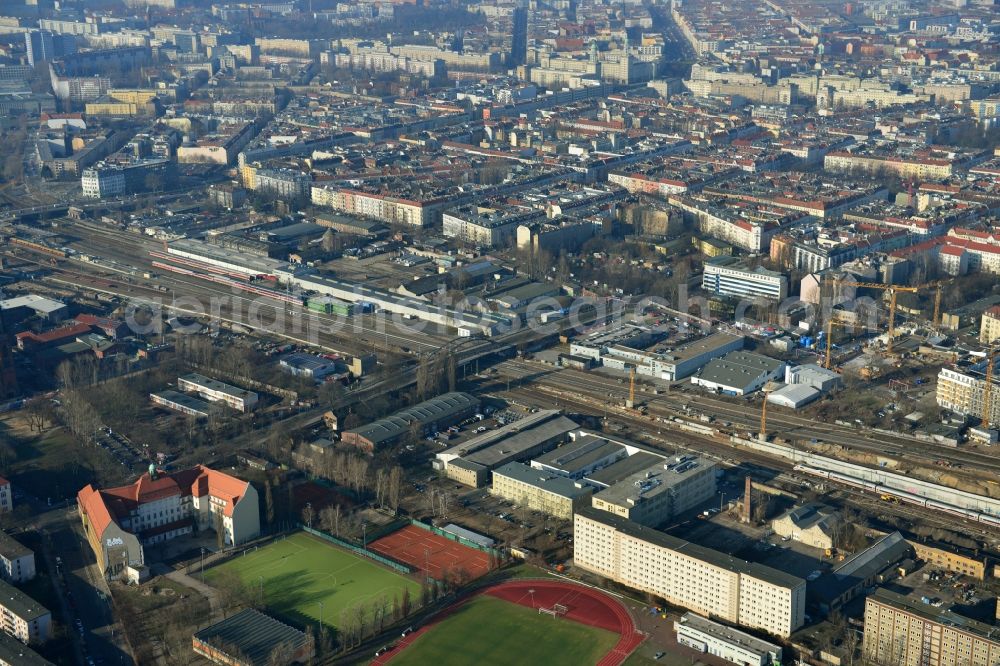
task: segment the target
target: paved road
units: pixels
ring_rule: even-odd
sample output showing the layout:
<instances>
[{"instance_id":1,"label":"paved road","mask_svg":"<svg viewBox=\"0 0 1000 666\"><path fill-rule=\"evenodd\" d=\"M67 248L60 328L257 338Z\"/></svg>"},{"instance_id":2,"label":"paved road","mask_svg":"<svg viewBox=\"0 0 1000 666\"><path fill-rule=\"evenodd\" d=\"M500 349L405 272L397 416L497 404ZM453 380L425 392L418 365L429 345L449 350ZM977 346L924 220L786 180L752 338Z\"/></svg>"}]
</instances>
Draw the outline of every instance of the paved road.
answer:
<instances>
[{"instance_id":1,"label":"paved road","mask_svg":"<svg viewBox=\"0 0 1000 666\"><path fill-rule=\"evenodd\" d=\"M75 643L99 663L112 664L134 664L130 651L124 640L124 635L111 607L108 587L96 564L93 553L85 541L74 507L48 512L43 528L44 541L53 559L58 555L62 562L54 581L63 601L68 607L67 623L75 634ZM80 620L83 627L82 633L74 626L76 618Z\"/></svg>"},{"instance_id":2,"label":"paved road","mask_svg":"<svg viewBox=\"0 0 1000 666\"><path fill-rule=\"evenodd\" d=\"M221 603L218 596L218 592L213 588L201 582L201 580L178 570L171 570L165 574L168 579L197 591L205 597L209 603L213 621L222 619L222 610Z\"/></svg>"}]
</instances>

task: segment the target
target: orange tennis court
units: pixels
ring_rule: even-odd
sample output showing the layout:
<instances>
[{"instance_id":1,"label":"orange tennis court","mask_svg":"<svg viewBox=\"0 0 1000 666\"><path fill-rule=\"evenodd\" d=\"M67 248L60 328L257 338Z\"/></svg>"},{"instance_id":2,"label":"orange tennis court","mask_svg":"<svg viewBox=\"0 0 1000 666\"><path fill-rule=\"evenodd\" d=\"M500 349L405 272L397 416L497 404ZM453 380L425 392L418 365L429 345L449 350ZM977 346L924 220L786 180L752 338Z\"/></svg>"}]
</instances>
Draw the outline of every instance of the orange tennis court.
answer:
<instances>
[{"instance_id":1,"label":"orange tennis court","mask_svg":"<svg viewBox=\"0 0 1000 666\"><path fill-rule=\"evenodd\" d=\"M490 569L490 559L487 553L461 544L418 527L408 525L369 544L369 549L410 565L437 580L458 576L464 571L469 580L485 575Z\"/></svg>"}]
</instances>

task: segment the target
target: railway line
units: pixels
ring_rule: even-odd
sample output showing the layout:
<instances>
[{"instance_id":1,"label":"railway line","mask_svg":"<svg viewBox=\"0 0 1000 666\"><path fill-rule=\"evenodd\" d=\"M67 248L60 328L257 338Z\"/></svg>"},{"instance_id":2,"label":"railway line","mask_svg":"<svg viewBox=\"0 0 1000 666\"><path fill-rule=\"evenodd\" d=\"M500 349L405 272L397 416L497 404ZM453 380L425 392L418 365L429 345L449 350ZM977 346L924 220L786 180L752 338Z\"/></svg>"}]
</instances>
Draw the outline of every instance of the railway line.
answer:
<instances>
[{"instance_id":1,"label":"railway line","mask_svg":"<svg viewBox=\"0 0 1000 666\"><path fill-rule=\"evenodd\" d=\"M930 464L937 460L944 460L956 466L1000 472L1000 463L995 456L977 451L946 448L908 437L861 431L853 428L821 422L768 409L768 423L771 429L780 432L784 439L816 440L848 447L876 455L905 456L909 461L921 456ZM628 386L611 377L597 373L557 368L532 361L510 360L496 366L501 376L508 376L520 382L529 381L548 387L572 389L584 395L602 399L607 403L623 403L628 396ZM681 405L687 404L690 409L712 415L716 420L730 422L729 430L757 432L760 421L760 407L755 405L744 407L691 392L670 390L662 394L638 393L646 405L650 415L668 418L689 416Z\"/></svg>"},{"instance_id":2,"label":"railway line","mask_svg":"<svg viewBox=\"0 0 1000 666\"><path fill-rule=\"evenodd\" d=\"M215 284L207 277L162 272L153 266L155 262L149 254L162 246L158 243L90 225L79 225L106 243L91 238L72 243L79 251L113 261L126 268L118 268L114 265L78 263L79 268L75 269L32 261L38 265L57 272L72 284L74 279L79 279L79 285L95 291L133 299L163 302L163 308L191 316L210 314L209 304L219 303L219 319L239 326L249 326L242 314L260 310L261 299L282 312L289 331L267 330L268 334L303 343L312 343L302 337L307 332L316 330L319 345L328 351L353 355L371 351L374 347L394 345L419 352L438 350L447 341L427 334L408 334L394 325L391 319L359 316L347 318L313 312L304 308L288 308L292 305L259 293L252 297L244 296L230 284ZM176 305L179 299L207 306L201 309ZM123 279L93 274L109 272L122 274ZM146 279L139 277L146 271L156 272L156 278ZM170 303L163 297L169 295ZM358 344L361 339L368 344Z\"/></svg>"},{"instance_id":3,"label":"railway line","mask_svg":"<svg viewBox=\"0 0 1000 666\"><path fill-rule=\"evenodd\" d=\"M708 457L724 467L733 468L747 463L757 469L771 470L805 487L815 485L816 479L796 471L794 463L716 439L680 430L669 424L661 423L614 405L608 409L607 419L628 425L631 430L621 435L669 453L686 452ZM891 515L908 521L951 531L959 530L987 543L994 549L1000 547L1000 535L995 527L967 517L942 514L938 509L906 504L893 504L880 501L880 493L844 484L837 484L835 480L824 480L835 485L837 492L848 499L851 504L864 508L871 513ZM501 393L505 396L523 404L565 409L585 414L600 415L608 405L595 398L549 387L517 387Z\"/></svg>"}]
</instances>

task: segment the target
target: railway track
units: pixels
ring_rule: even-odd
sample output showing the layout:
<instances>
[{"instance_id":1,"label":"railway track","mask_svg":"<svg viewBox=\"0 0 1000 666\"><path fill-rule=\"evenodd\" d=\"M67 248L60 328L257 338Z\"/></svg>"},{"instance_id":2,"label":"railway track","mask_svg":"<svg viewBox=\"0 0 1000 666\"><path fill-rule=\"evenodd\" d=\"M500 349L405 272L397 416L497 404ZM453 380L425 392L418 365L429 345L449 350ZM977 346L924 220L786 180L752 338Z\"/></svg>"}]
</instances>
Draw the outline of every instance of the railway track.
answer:
<instances>
[{"instance_id":1,"label":"railway track","mask_svg":"<svg viewBox=\"0 0 1000 666\"><path fill-rule=\"evenodd\" d=\"M629 425L631 431L621 436L641 442L668 453L687 452L705 456L728 468L738 467L742 462L778 472L804 487L814 486L817 480L797 474L794 463L722 441L675 429L668 424L661 423L617 407L609 407L606 418ZM881 502L876 495L836 483L837 492L851 499L851 503L874 513L890 515L910 522L969 534L986 543L994 550L1000 547L1000 536L997 531L974 521L944 514L938 511L902 504L892 504ZM561 408L597 416L605 412L606 404L592 398L547 387L528 388L518 387L511 390L508 394L524 404Z\"/></svg>"},{"instance_id":2,"label":"railway track","mask_svg":"<svg viewBox=\"0 0 1000 666\"><path fill-rule=\"evenodd\" d=\"M769 430L780 434L785 439L817 440L860 450L875 455L892 455L911 461L921 458L930 466L940 460L966 467L1000 473L1000 462L994 455L972 450L946 449L909 437L867 432L834 424L825 423L768 409ZM582 394L601 399L608 403L623 403L628 396L628 385L619 383L615 378L553 367L530 361L510 360L496 366L500 373L545 386L557 388L570 388ZM745 407L693 393L673 390L657 395L637 391L637 396L645 403L651 415L669 419L674 417L693 418L680 406L687 403L691 408L711 415L720 421L730 421L732 430L755 432L759 429L760 413L758 405Z\"/></svg>"}]
</instances>

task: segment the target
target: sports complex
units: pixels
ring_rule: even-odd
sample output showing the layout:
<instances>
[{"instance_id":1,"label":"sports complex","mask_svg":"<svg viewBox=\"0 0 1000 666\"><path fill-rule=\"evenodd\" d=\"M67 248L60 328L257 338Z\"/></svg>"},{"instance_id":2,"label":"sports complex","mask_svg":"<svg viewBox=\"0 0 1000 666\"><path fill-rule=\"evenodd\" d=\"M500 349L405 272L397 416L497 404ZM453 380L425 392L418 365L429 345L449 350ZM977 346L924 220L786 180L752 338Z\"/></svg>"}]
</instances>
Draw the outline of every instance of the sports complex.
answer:
<instances>
[{"instance_id":1,"label":"sports complex","mask_svg":"<svg viewBox=\"0 0 1000 666\"><path fill-rule=\"evenodd\" d=\"M416 604L421 592L422 583L428 578L466 583L487 573L491 566L491 555L481 548L464 545L461 540L436 528L417 523L396 526L365 545L356 545L313 531L297 532L242 552L205 572L206 583L217 584L228 571L234 573L259 603L270 611L301 624L321 622L336 629L344 611L362 606L370 608L381 599L388 607L401 602L405 590L409 592L411 603Z\"/></svg>"},{"instance_id":2,"label":"sports complex","mask_svg":"<svg viewBox=\"0 0 1000 666\"><path fill-rule=\"evenodd\" d=\"M369 544L371 550L405 563L437 580L442 580L459 572L466 572L468 580L485 575L490 569L490 558L486 552L468 547L422 528L410 525L389 534Z\"/></svg>"},{"instance_id":3,"label":"sports complex","mask_svg":"<svg viewBox=\"0 0 1000 666\"><path fill-rule=\"evenodd\" d=\"M353 608L399 604L407 590L412 603L417 603L425 578L444 580L460 572L463 584L489 573L493 561L489 551L435 528L415 523L390 530L362 547L317 532L301 531L246 550L205 572L206 583L219 585L230 571L268 611L300 625L324 624L336 629ZM620 665L643 640L625 606L603 591L571 582L551 579L521 579L483 587L420 623L416 631L389 643L391 649L377 657L373 663L449 665L475 663L479 666L506 665L529 644L537 663L612 666Z\"/></svg>"},{"instance_id":4,"label":"sports complex","mask_svg":"<svg viewBox=\"0 0 1000 666\"><path fill-rule=\"evenodd\" d=\"M638 632L631 616L622 604L602 591L574 583L547 579L526 579L501 583L481 590L439 613L420 629L401 639L392 649L376 658L372 665L391 663L402 666L432 663L441 666L474 663L478 666L498 666L516 662L527 646L531 646L532 662L560 665L596 664L600 666L618 666L637 648L645 637Z\"/></svg>"},{"instance_id":5,"label":"sports complex","mask_svg":"<svg viewBox=\"0 0 1000 666\"><path fill-rule=\"evenodd\" d=\"M220 565L206 571L206 582L213 584L224 571L233 571L247 588L260 596L262 605L274 612L303 624L321 621L333 628L339 623L343 611L362 605L370 606L381 598L389 606L407 589L414 601L418 598L421 586L418 580L305 532L298 532L235 557Z\"/></svg>"}]
</instances>

